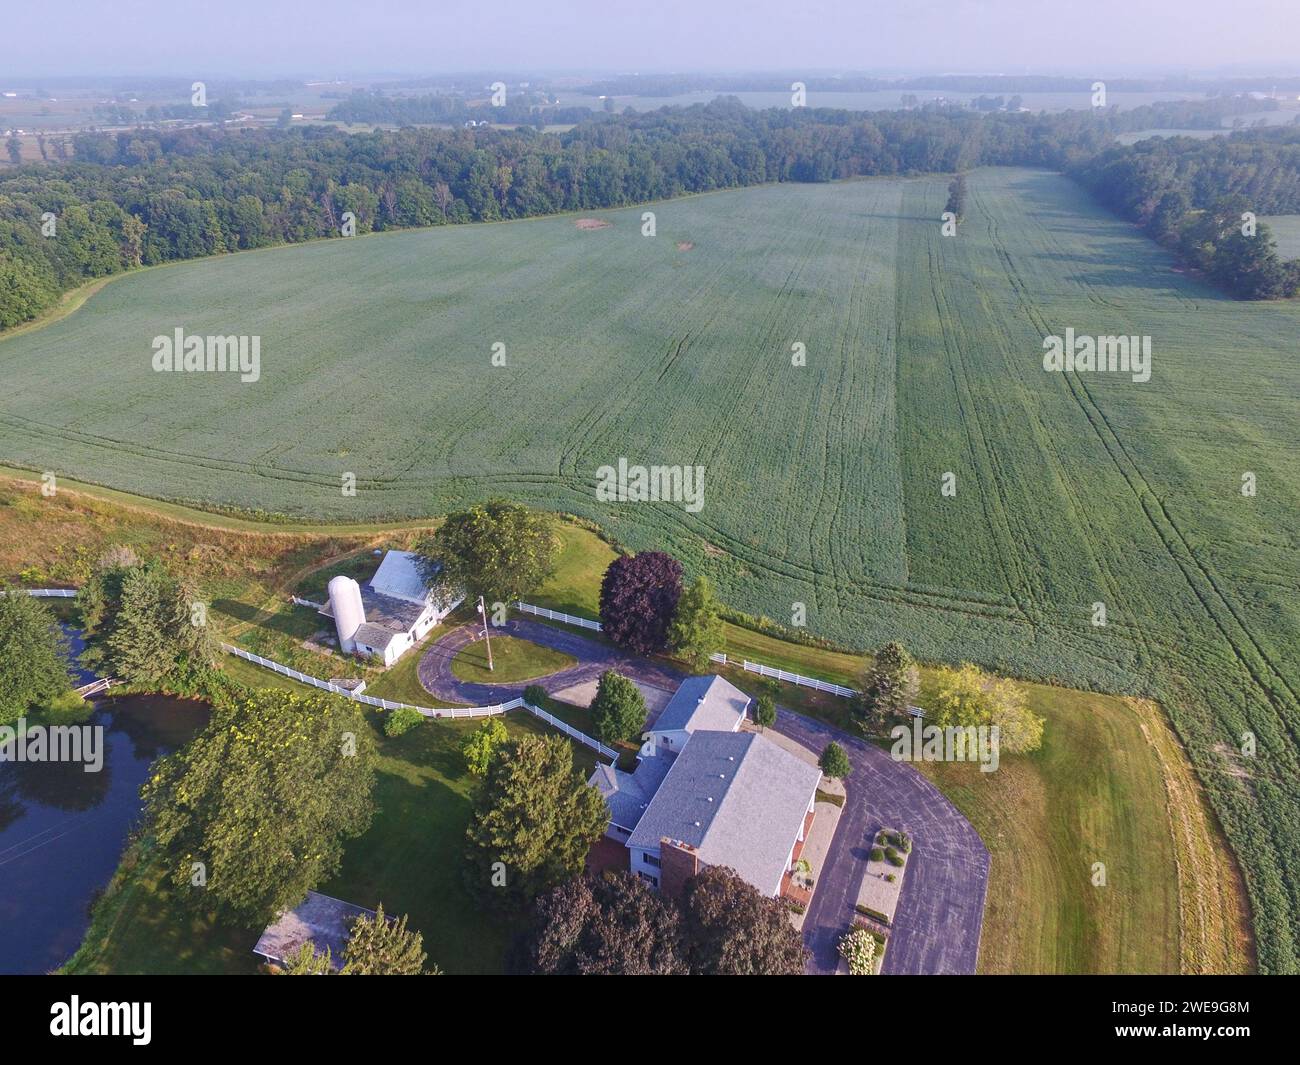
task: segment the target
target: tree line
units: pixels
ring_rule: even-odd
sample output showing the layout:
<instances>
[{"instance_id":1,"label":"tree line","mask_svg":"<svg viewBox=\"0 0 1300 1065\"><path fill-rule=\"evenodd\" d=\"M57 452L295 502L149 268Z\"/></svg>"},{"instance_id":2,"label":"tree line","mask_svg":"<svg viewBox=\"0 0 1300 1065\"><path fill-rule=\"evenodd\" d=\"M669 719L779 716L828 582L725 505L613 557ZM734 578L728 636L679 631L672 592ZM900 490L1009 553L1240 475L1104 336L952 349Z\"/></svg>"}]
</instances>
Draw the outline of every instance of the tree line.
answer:
<instances>
[{"instance_id":1,"label":"tree line","mask_svg":"<svg viewBox=\"0 0 1300 1065\"><path fill-rule=\"evenodd\" d=\"M1074 168L1073 175L1104 205L1141 226L1152 238L1175 251L1186 264L1203 273L1213 284L1242 299L1270 299L1293 296L1300 287L1300 261L1282 262L1269 228L1257 215L1300 213L1300 128L1274 127L1211 138L1153 137L1127 147L1113 147Z\"/></svg>"},{"instance_id":2,"label":"tree line","mask_svg":"<svg viewBox=\"0 0 1300 1065\"><path fill-rule=\"evenodd\" d=\"M63 292L93 279L136 267L355 232L527 217L565 211L615 207L697 192L781 181L820 182L859 176L955 172L983 165L1024 165L1097 175L1087 164L1116 165L1108 150L1119 131L1164 123L1210 121L1232 101L1163 105L1125 111L977 114L963 108L864 113L805 108L756 111L725 97L706 105L618 115L596 114L562 134L530 128L409 128L353 134L322 126L287 129L146 129L83 133L74 137L72 161L21 166L0 174L0 329L31 320L55 304ZM1251 185L1275 192L1271 201L1291 201L1293 187L1284 174L1262 174ZM1289 155L1270 151L1262 155L1269 170L1289 164ZM1254 131L1232 143L1273 143Z\"/></svg>"}]
</instances>

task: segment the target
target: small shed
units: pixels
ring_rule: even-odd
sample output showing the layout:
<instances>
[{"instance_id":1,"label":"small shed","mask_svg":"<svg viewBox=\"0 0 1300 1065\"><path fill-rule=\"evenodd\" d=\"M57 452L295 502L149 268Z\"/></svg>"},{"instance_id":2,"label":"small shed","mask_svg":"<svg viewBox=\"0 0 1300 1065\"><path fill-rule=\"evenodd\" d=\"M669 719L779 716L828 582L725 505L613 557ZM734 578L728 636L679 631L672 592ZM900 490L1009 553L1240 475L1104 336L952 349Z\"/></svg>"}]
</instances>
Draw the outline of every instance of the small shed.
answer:
<instances>
[{"instance_id":1,"label":"small shed","mask_svg":"<svg viewBox=\"0 0 1300 1065\"><path fill-rule=\"evenodd\" d=\"M254 948L254 952L271 964L282 965L286 959L296 954L304 943L311 942L318 956L329 949L332 967L336 970L342 967L344 950L354 921L359 916L375 917L374 911L310 890L305 900L292 910L285 911L265 929Z\"/></svg>"}]
</instances>

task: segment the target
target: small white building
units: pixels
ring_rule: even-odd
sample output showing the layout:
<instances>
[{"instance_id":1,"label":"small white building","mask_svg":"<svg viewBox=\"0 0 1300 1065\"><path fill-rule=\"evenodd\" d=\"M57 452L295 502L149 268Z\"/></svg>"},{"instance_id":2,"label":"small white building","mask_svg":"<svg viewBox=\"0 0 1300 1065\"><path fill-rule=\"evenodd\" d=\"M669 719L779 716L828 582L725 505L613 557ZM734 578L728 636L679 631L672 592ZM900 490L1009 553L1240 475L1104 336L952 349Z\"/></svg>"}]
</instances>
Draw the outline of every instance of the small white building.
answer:
<instances>
[{"instance_id":1,"label":"small white building","mask_svg":"<svg viewBox=\"0 0 1300 1065\"><path fill-rule=\"evenodd\" d=\"M348 576L338 575L329 582L329 601L319 612L334 620L341 650L380 659L386 667L391 666L463 601L463 596L445 596L426 586L425 571L428 566L436 573L436 565L411 552L389 550L373 577L363 587Z\"/></svg>"}]
</instances>

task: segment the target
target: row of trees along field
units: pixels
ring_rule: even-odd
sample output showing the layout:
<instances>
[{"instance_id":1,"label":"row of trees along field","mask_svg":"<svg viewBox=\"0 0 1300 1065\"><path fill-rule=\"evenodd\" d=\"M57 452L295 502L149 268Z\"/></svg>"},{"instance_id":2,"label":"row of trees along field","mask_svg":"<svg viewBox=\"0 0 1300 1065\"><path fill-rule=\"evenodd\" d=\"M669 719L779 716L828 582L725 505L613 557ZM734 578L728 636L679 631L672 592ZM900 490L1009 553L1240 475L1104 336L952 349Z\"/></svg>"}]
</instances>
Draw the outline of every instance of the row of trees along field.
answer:
<instances>
[{"instance_id":1,"label":"row of trees along field","mask_svg":"<svg viewBox=\"0 0 1300 1065\"><path fill-rule=\"evenodd\" d=\"M1128 147L1113 147L1073 169L1075 175L1104 205L1144 227L1150 236L1176 251L1184 261L1224 290L1244 299L1268 299L1293 296L1300 287L1300 261L1282 262L1268 227L1250 216L1293 213L1300 209L1300 130L1293 127L1276 127L1226 138L1152 137Z\"/></svg>"},{"instance_id":2,"label":"row of trees along field","mask_svg":"<svg viewBox=\"0 0 1300 1065\"><path fill-rule=\"evenodd\" d=\"M140 129L76 135L72 161L16 167L0 175L0 329L30 320L55 304L63 292L90 280L141 266L338 235L350 213L357 232L511 218L620 206L703 191L781 181L827 181L858 176L958 171L981 165L1022 165L1074 170L1110 147L1117 132L1157 126L1212 127L1239 105L1230 99L1160 105L1124 111L981 115L963 109L863 113L826 109L752 110L729 98L704 105L621 115L593 114L565 133L545 133L533 128L413 128L352 134L323 126L292 129ZM1294 211L1294 191L1279 177L1274 200ZM1278 151L1262 155L1264 167L1286 165ZM1244 145L1263 135L1239 134Z\"/></svg>"}]
</instances>

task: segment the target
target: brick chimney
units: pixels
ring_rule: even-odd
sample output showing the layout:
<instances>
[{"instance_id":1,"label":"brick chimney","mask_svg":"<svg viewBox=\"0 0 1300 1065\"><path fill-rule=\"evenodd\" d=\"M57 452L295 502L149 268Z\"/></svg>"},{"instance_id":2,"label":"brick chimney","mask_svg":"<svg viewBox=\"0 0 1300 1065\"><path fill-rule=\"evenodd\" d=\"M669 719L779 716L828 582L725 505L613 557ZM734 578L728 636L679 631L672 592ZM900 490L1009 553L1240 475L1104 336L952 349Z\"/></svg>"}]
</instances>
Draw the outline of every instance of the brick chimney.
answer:
<instances>
[{"instance_id":1,"label":"brick chimney","mask_svg":"<svg viewBox=\"0 0 1300 1065\"><path fill-rule=\"evenodd\" d=\"M682 894L687 880L701 872L702 865L696 848L679 840L663 837L660 842L660 891L671 898L680 898Z\"/></svg>"}]
</instances>

